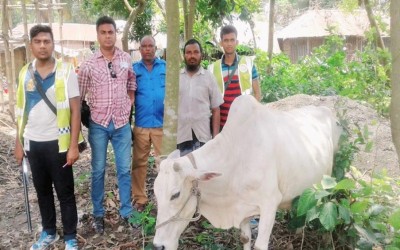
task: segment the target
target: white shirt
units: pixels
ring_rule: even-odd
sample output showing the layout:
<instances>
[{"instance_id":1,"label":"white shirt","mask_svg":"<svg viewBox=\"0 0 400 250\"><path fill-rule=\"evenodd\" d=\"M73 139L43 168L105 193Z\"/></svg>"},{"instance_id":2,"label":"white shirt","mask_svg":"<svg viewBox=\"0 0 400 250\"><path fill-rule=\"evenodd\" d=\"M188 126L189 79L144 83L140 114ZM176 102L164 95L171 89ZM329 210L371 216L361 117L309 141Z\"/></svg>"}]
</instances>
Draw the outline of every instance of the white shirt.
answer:
<instances>
[{"instance_id":1,"label":"white shirt","mask_svg":"<svg viewBox=\"0 0 400 250\"><path fill-rule=\"evenodd\" d=\"M193 130L198 140L205 143L212 138L210 126L211 109L219 107L223 102L222 96L218 88L215 77L207 70L201 68L192 76L188 75L185 68L181 70L179 82L179 97L178 118L177 141L178 144L183 142L192 140L192 130Z\"/></svg>"},{"instance_id":2,"label":"white shirt","mask_svg":"<svg viewBox=\"0 0 400 250\"><path fill-rule=\"evenodd\" d=\"M44 101L43 98L33 107L29 113L28 117L27 124L24 131L24 138L28 140L37 141L48 141L57 140L59 135L56 116L53 112ZM71 98L79 96L79 87L77 77L75 72L72 69L71 71L66 85L68 93L68 98ZM55 92L54 83L46 92L46 95L51 103L56 106ZM32 62L34 72L36 70L35 66L36 60ZM56 69L57 64L56 63L52 72L54 73Z\"/></svg>"}]
</instances>

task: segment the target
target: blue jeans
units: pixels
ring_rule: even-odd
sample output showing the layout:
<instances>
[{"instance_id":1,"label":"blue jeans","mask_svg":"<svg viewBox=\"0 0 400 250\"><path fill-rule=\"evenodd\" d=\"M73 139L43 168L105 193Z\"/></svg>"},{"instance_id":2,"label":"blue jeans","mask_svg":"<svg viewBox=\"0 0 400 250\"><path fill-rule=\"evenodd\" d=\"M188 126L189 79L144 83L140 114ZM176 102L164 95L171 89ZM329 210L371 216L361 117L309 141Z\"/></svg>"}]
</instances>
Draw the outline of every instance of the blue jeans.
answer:
<instances>
[{"instance_id":1,"label":"blue jeans","mask_svg":"<svg viewBox=\"0 0 400 250\"><path fill-rule=\"evenodd\" d=\"M107 128L90 121L89 128L89 141L92 152L92 186L91 195L93 206L93 215L96 217L103 217L105 212L103 205L104 197L104 180L106 164L108 142L111 141L114 153L116 166L120 200L120 215L125 218L130 216L132 211L131 198L131 145L131 131L129 123L120 128L116 129L115 128L112 120Z\"/></svg>"}]
</instances>

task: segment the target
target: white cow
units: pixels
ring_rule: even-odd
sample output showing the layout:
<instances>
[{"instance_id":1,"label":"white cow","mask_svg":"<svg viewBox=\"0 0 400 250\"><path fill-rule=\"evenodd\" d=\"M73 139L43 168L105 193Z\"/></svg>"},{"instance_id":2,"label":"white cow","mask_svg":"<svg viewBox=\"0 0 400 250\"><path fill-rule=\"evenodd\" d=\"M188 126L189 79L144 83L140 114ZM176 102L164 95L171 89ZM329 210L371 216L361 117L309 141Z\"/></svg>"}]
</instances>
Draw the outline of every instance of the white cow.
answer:
<instances>
[{"instance_id":1,"label":"white cow","mask_svg":"<svg viewBox=\"0 0 400 250\"><path fill-rule=\"evenodd\" d=\"M251 231L249 221L252 216L260 215L258 234L255 244L255 249L267 249L276 214L278 208L288 208L293 198L301 194L303 190L319 182L325 174L331 175L334 153L337 148L341 130L334 116L328 108L311 106L287 111L272 110L260 104L252 96L240 96L232 105L226 125L221 133L202 147L186 156L178 158L179 153L175 152L161 162L160 171L154 183L154 187L158 208L156 232L153 242L155 249L177 249L179 237L190 221L198 219L201 213L214 227L225 229L233 227L241 228L241 239L244 244L244 249L250 249ZM195 213L197 218L191 219Z\"/></svg>"}]
</instances>

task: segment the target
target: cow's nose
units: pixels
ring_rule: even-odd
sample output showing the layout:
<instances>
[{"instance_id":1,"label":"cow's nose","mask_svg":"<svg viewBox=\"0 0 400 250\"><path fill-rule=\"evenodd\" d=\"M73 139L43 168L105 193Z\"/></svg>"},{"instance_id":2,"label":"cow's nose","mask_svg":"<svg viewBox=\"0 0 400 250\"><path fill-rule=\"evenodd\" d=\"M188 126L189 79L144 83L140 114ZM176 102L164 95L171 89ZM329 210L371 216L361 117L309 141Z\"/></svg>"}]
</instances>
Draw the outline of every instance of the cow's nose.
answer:
<instances>
[{"instance_id":1,"label":"cow's nose","mask_svg":"<svg viewBox=\"0 0 400 250\"><path fill-rule=\"evenodd\" d=\"M165 247L163 246L154 245L153 248L153 250L165 250Z\"/></svg>"}]
</instances>

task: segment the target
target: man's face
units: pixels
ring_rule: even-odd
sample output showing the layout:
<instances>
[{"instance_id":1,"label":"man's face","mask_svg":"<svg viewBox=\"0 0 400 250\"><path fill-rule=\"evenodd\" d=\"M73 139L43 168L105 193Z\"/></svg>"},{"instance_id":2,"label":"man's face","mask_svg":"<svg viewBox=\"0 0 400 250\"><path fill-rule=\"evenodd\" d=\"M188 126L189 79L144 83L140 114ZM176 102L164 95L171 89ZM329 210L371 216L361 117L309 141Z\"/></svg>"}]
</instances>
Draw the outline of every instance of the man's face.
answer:
<instances>
[{"instance_id":1,"label":"man's face","mask_svg":"<svg viewBox=\"0 0 400 250\"><path fill-rule=\"evenodd\" d=\"M116 40L116 31L113 25L111 24L100 24L97 30L97 37L100 47L101 48L106 49L110 49L114 47Z\"/></svg>"},{"instance_id":2,"label":"man's face","mask_svg":"<svg viewBox=\"0 0 400 250\"><path fill-rule=\"evenodd\" d=\"M201 62L201 58L202 56L199 45L196 43L194 44L188 44L185 48L185 56L184 54L185 60L186 68L190 71L196 70L200 64Z\"/></svg>"},{"instance_id":3,"label":"man's face","mask_svg":"<svg viewBox=\"0 0 400 250\"><path fill-rule=\"evenodd\" d=\"M220 43L224 50L224 53L227 54L232 54L236 52L236 47L238 44L238 42L235 33L230 33L222 36L222 39Z\"/></svg>"},{"instance_id":4,"label":"man's face","mask_svg":"<svg viewBox=\"0 0 400 250\"><path fill-rule=\"evenodd\" d=\"M146 61L151 61L153 60L155 56L156 48L154 41L151 37L144 37L146 38L142 39L140 47L140 52L143 60Z\"/></svg>"},{"instance_id":5,"label":"man's face","mask_svg":"<svg viewBox=\"0 0 400 250\"><path fill-rule=\"evenodd\" d=\"M40 33L31 39L30 46L32 53L36 59L41 60L46 60L52 57L52 56L54 49L54 43L51 37L50 33L44 32L40 32Z\"/></svg>"}]
</instances>

